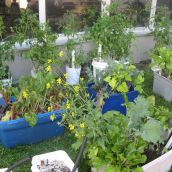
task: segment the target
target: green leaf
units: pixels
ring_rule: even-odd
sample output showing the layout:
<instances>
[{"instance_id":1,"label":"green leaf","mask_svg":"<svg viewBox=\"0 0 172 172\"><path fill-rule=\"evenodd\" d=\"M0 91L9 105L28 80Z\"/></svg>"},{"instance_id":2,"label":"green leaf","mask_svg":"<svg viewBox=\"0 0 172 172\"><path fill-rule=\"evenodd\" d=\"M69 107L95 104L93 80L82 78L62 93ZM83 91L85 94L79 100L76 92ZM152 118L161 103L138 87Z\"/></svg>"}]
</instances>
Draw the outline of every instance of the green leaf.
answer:
<instances>
[{"instance_id":1,"label":"green leaf","mask_svg":"<svg viewBox=\"0 0 172 172\"><path fill-rule=\"evenodd\" d=\"M117 91L122 92L120 93L125 93L129 91L128 88L127 84L125 83L127 82L123 82L122 84L117 87Z\"/></svg>"},{"instance_id":2,"label":"green leaf","mask_svg":"<svg viewBox=\"0 0 172 172\"><path fill-rule=\"evenodd\" d=\"M149 119L146 124L143 125L140 132L142 138L146 141L151 142L155 144L159 142L162 142L162 139L163 129L159 121L153 119Z\"/></svg>"},{"instance_id":3,"label":"green leaf","mask_svg":"<svg viewBox=\"0 0 172 172\"><path fill-rule=\"evenodd\" d=\"M113 90L114 90L116 86L116 82L115 78L112 78L110 82L109 83L109 84L112 89Z\"/></svg>"}]
</instances>

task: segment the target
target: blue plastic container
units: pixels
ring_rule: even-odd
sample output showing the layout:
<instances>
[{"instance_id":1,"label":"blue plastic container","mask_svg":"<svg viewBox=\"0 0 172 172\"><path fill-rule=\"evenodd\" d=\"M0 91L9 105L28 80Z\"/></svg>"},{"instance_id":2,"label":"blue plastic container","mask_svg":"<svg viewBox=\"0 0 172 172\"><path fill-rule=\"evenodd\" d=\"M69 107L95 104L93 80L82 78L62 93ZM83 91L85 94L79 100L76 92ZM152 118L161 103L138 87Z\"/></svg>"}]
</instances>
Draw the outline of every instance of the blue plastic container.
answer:
<instances>
[{"instance_id":1,"label":"blue plastic container","mask_svg":"<svg viewBox=\"0 0 172 172\"><path fill-rule=\"evenodd\" d=\"M109 111L116 110L114 111L118 111L123 114L126 115L126 106L122 105L124 104L124 99L121 93L116 93L109 95L109 97L105 99L104 100L104 104L102 108L102 112L103 114ZM138 91L131 90L130 92L126 93L127 97L128 97L128 101L132 102L138 97L139 93ZM97 94L96 90L93 89L94 83L89 83L88 86L88 91L91 98L91 99L95 99Z\"/></svg>"},{"instance_id":2,"label":"blue plastic container","mask_svg":"<svg viewBox=\"0 0 172 172\"><path fill-rule=\"evenodd\" d=\"M4 122L0 122L0 145L1 143L4 147L9 148L15 147L17 145L30 144L39 142L50 138L55 136L59 136L63 134L64 132L64 127L62 126L58 126L57 123L61 121L63 112L61 110L57 110L57 111L40 114L37 115L37 123L34 127L30 127L28 123L24 118L20 118L15 120L12 120ZM51 122L50 117L54 113L56 117L54 121L52 121Z\"/></svg>"}]
</instances>

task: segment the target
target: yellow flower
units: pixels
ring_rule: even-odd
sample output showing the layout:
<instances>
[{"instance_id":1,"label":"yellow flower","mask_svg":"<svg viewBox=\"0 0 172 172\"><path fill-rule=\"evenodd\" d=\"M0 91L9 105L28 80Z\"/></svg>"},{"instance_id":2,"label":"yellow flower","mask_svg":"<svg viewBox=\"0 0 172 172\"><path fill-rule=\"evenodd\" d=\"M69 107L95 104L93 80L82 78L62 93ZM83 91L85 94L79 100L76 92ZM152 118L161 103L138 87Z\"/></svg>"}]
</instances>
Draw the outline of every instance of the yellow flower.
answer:
<instances>
[{"instance_id":1,"label":"yellow flower","mask_svg":"<svg viewBox=\"0 0 172 172\"><path fill-rule=\"evenodd\" d=\"M57 122L57 125L61 125L61 122Z\"/></svg>"},{"instance_id":2,"label":"yellow flower","mask_svg":"<svg viewBox=\"0 0 172 172\"><path fill-rule=\"evenodd\" d=\"M67 80L68 77L68 74L66 73L65 72L64 76Z\"/></svg>"},{"instance_id":3,"label":"yellow flower","mask_svg":"<svg viewBox=\"0 0 172 172\"><path fill-rule=\"evenodd\" d=\"M51 84L49 83L48 84L47 82L46 87L48 90L51 86Z\"/></svg>"},{"instance_id":4,"label":"yellow flower","mask_svg":"<svg viewBox=\"0 0 172 172\"><path fill-rule=\"evenodd\" d=\"M74 117L75 115L75 113L73 112L71 112L71 116Z\"/></svg>"},{"instance_id":5,"label":"yellow flower","mask_svg":"<svg viewBox=\"0 0 172 172\"><path fill-rule=\"evenodd\" d=\"M48 112L52 111L51 110L51 107L48 107Z\"/></svg>"},{"instance_id":6,"label":"yellow flower","mask_svg":"<svg viewBox=\"0 0 172 172\"><path fill-rule=\"evenodd\" d=\"M85 79L82 77L79 79L82 81Z\"/></svg>"},{"instance_id":7,"label":"yellow flower","mask_svg":"<svg viewBox=\"0 0 172 172\"><path fill-rule=\"evenodd\" d=\"M49 72L53 71L52 70L51 66L50 65L46 67L46 71Z\"/></svg>"},{"instance_id":8,"label":"yellow flower","mask_svg":"<svg viewBox=\"0 0 172 172\"><path fill-rule=\"evenodd\" d=\"M66 105L66 109L70 109L71 105L69 101L67 99Z\"/></svg>"},{"instance_id":9,"label":"yellow flower","mask_svg":"<svg viewBox=\"0 0 172 172\"><path fill-rule=\"evenodd\" d=\"M54 121L56 117L55 114L53 114L50 116L50 120L53 121Z\"/></svg>"},{"instance_id":10,"label":"yellow flower","mask_svg":"<svg viewBox=\"0 0 172 172\"><path fill-rule=\"evenodd\" d=\"M80 123L80 128L84 128L85 126L85 124L84 123Z\"/></svg>"},{"instance_id":11,"label":"yellow flower","mask_svg":"<svg viewBox=\"0 0 172 172\"><path fill-rule=\"evenodd\" d=\"M27 99L29 96L27 89L26 91L23 91L22 94L23 98Z\"/></svg>"},{"instance_id":12,"label":"yellow flower","mask_svg":"<svg viewBox=\"0 0 172 172\"><path fill-rule=\"evenodd\" d=\"M64 119L65 121L66 116L64 113L62 116L63 121Z\"/></svg>"},{"instance_id":13,"label":"yellow flower","mask_svg":"<svg viewBox=\"0 0 172 172\"><path fill-rule=\"evenodd\" d=\"M52 63L52 59L49 59L47 60L48 64Z\"/></svg>"},{"instance_id":14,"label":"yellow flower","mask_svg":"<svg viewBox=\"0 0 172 172\"><path fill-rule=\"evenodd\" d=\"M59 78L56 80L58 82L56 83L60 85L62 82L62 80L63 79Z\"/></svg>"},{"instance_id":15,"label":"yellow flower","mask_svg":"<svg viewBox=\"0 0 172 172\"><path fill-rule=\"evenodd\" d=\"M75 126L73 124L69 124L69 128L71 131L75 129Z\"/></svg>"},{"instance_id":16,"label":"yellow flower","mask_svg":"<svg viewBox=\"0 0 172 172\"><path fill-rule=\"evenodd\" d=\"M79 84L78 86L77 84L75 87L74 85L74 90L75 92L79 92L80 88Z\"/></svg>"},{"instance_id":17,"label":"yellow flower","mask_svg":"<svg viewBox=\"0 0 172 172\"><path fill-rule=\"evenodd\" d=\"M60 51L59 54L60 57L63 57L64 56L64 52L62 51Z\"/></svg>"},{"instance_id":18,"label":"yellow flower","mask_svg":"<svg viewBox=\"0 0 172 172\"><path fill-rule=\"evenodd\" d=\"M77 138L79 138L79 135L77 131L75 134L76 139Z\"/></svg>"}]
</instances>

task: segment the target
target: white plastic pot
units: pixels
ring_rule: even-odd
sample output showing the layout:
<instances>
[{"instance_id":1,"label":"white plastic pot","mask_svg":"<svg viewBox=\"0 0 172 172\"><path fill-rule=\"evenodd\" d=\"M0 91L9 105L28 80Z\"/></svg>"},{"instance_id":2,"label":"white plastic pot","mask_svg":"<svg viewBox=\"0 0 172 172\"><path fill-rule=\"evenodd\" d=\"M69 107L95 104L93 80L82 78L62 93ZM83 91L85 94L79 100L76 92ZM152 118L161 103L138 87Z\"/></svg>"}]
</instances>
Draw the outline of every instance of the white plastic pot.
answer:
<instances>
[{"instance_id":1,"label":"white plastic pot","mask_svg":"<svg viewBox=\"0 0 172 172\"><path fill-rule=\"evenodd\" d=\"M97 72L99 72L103 71L108 67L108 63L103 60L104 59L100 60L94 59L92 63L93 69L93 75L96 79Z\"/></svg>"},{"instance_id":2,"label":"white plastic pot","mask_svg":"<svg viewBox=\"0 0 172 172\"><path fill-rule=\"evenodd\" d=\"M165 100L169 101L170 103L172 100L172 80L170 80L160 75L156 72L154 72L154 79L153 88L153 92L165 98Z\"/></svg>"},{"instance_id":3,"label":"white plastic pot","mask_svg":"<svg viewBox=\"0 0 172 172\"><path fill-rule=\"evenodd\" d=\"M142 167L143 171L146 172L167 172L171 169L172 165L172 150L170 150L170 151L156 159L147 164L143 166ZM104 172L105 168L101 168L98 170L97 170L94 168L92 168L92 172Z\"/></svg>"},{"instance_id":4,"label":"white plastic pot","mask_svg":"<svg viewBox=\"0 0 172 172\"><path fill-rule=\"evenodd\" d=\"M167 172L171 169L172 165L172 150L170 150L170 151L156 159L147 164L142 167L142 168L144 172Z\"/></svg>"},{"instance_id":5,"label":"white plastic pot","mask_svg":"<svg viewBox=\"0 0 172 172\"><path fill-rule=\"evenodd\" d=\"M71 68L68 66L66 66L66 71L67 77L66 82L70 85L75 85L79 84L81 69L81 67L75 68Z\"/></svg>"},{"instance_id":6,"label":"white plastic pot","mask_svg":"<svg viewBox=\"0 0 172 172\"><path fill-rule=\"evenodd\" d=\"M72 171L73 167L74 167L74 163L73 162L65 151L60 150L58 151L48 153L35 156L32 159L32 164L31 171L34 172L39 172L40 170L38 169L38 165L40 165L40 163L42 160L45 161L48 159L49 163L51 161L57 160L58 161L63 161L66 166Z\"/></svg>"}]
</instances>

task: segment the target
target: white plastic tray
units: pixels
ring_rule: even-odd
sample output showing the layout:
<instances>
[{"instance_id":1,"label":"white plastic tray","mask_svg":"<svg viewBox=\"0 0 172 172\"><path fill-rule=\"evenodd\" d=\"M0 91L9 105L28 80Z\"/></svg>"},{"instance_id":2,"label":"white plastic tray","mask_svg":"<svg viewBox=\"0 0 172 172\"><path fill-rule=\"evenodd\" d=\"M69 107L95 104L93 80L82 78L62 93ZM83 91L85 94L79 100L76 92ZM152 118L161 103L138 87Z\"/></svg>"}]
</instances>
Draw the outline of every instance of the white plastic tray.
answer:
<instances>
[{"instance_id":1,"label":"white plastic tray","mask_svg":"<svg viewBox=\"0 0 172 172\"><path fill-rule=\"evenodd\" d=\"M48 153L35 156L32 159L32 164L31 171L34 172L39 172L39 168L38 170L37 165L40 165L40 161L43 160L44 160L44 161L48 159L49 161L53 161L55 160L59 161L63 161L67 167L71 170L73 169L74 164L73 162L65 151L60 150L58 151Z\"/></svg>"}]
</instances>

